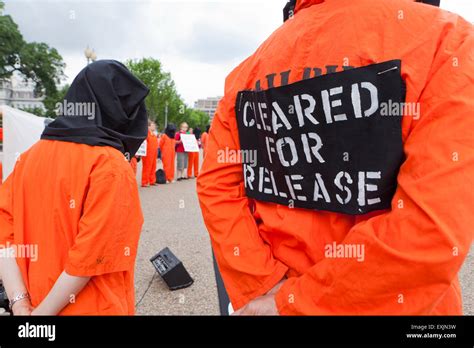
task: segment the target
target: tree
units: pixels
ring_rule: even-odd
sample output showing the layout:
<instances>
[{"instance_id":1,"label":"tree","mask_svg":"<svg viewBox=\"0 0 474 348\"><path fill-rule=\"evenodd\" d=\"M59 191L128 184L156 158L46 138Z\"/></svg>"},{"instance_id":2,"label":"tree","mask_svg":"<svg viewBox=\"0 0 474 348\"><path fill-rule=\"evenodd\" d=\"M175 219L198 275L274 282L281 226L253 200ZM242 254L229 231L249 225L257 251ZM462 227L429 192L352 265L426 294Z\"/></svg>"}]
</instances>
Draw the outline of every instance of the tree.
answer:
<instances>
[{"instance_id":1,"label":"tree","mask_svg":"<svg viewBox=\"0 0 474 348\"><path fill-rule=\"evenodd\" d=\"M10 16L3 14L4 3L0 0L0 79L10 78L15 72L19 74L26 80L32 80L35 84L35 94L38 96L53 97L58 92L57 87L64 75L64 69L65 65L61 56L56 49L50 47L46 44L33 42L29 43L25 41L16 24Z\"/></svg>"},{"instance_id":2,"label":"tree","mask_svg":"<svg viewBox=\"0 0 474 348\"><path fill-rule=\"evenodd\" d=\"M43 103L45 107L46 111L44 112L44 116L52 118L56 118L56 107L57 103L61 103L64 100L68 90L70 86L67 84L55 92L57 93L47 95L44 100Z\"/></svg>"},{"instance_id":3,"label":"tree","mask_svg":"<svg viewBox=\"0 0 474 348\"><path fill-rule=\"evenodd\" d=\"M155 121L160 125L164 126L165 120L165 113L166 107L168 104L168 111L169 121L172 120L177 110L182 103L182 102L176 90L174 81L172 79L170 74L162 69L162 65L159 60L151 58L146 58L139 60L130 60L125 63L132 73L146 85L151 90L146 100L146 104L149 116L149 118Z\"/></svg>"},{"instance_id":4,"label":"tree","mask_svg":"<svg viewBox=\"0 0 474 348\"><path fill-rule=\"evenodd\" d=\"M190 109L186 109L185 116L182 121L186 121L192 129L193 128L200 128L201 130L205 130L206 126L208 125L210 120L208 114L204 112L197 110L189 108Z\"/></svg>"},{"instance_id":5,"label":"tree","mask_svg":"<svg viewBox=\"0 0 474 348\"><path fill-rule=\"evenodd\" d=\"M146 101L149 118L156 122L161 130L165 127L166 109L168 109L168 123L173 123L178 124L182 122L187 122L192 127L205 127L209 121L209 117L205 114L187 107L178 93L174 82L169 73L164 71L159 60L152 58L146 58L139 60L129 60L125 63L132 73L146 85L151 90Z\"/></svg>"}]
</instances>

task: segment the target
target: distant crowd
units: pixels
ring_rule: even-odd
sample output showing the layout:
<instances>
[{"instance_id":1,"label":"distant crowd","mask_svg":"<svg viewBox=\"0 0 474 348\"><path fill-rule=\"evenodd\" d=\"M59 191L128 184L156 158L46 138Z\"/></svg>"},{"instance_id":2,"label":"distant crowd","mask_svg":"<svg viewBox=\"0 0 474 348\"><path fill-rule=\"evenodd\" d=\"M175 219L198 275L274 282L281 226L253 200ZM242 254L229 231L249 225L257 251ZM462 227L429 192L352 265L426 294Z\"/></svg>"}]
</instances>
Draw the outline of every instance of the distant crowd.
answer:
<instances>
[{"instance_id":1,"label":"distant crowd","mask_svg":"<svg viewBox=\"0 0 474 348\"><path fill-rule=\"evenodd\" d=\"M136 175L138 168L138 163L142 160L142 173L141 186L146 187L155 186L161 184L171 184L177 181L192 179L196 178L199 174L200 156L201 152L187 152L181 138L182 134L194 134L199 148L204 156L208 138L209 125L204 132L199 128L193 129L185 122L181 123L178 130L174 124L168 124L163 133L159 133L157 125L154 121L149 121L148 126L148 135L146 141L146 156L136 155L131 159L131 165ZM159 159L162 161L163 169L157 169L157 163Z\"/></svg>"}]
</instances>

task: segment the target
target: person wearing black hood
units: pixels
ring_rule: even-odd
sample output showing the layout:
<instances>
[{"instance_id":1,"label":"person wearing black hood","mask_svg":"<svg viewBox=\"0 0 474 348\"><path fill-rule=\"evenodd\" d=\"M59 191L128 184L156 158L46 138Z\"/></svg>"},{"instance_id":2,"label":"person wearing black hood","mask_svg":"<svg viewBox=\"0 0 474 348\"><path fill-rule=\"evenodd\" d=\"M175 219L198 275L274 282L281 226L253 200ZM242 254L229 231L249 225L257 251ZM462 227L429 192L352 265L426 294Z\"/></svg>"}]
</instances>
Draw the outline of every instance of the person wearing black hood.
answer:
<instances>
[{"instance_id":1,"label":"person wearing black hood","mask_svg":"<svg viewBox=\"0 0 474 348\"><path fill-rule=\"evenodd\" d=\"M176 132L176 126L171 123L166 126L165 133L160 139L159 148L161 151L162 160L163 164L163 169L165 172L167 183L175 183L175 159L176 151L175 153L176 142L175 138Z\"/></svg>"},{"instance_id":2,"label":"person wearing black hood","mask_svg":"<svg viewBox=\"0 0 474 348\"><path fill-rule=\"evenodd\" d=\"M124 65L115 61L97 61L81 71L72 84L59 111L58 118L47 126L40 140L20 157L13 172L0 189L0 245L38 246L39 256L35 260L26 255L0 258L0 270L15 315L133 315L135 311L134 286L134 266L143 219L135 177L129 162L147 136L147 114L144 101L149 92L148 88L128 71ZM3 256L12 254L3 249Z\"/></svg>"}]
</instances>

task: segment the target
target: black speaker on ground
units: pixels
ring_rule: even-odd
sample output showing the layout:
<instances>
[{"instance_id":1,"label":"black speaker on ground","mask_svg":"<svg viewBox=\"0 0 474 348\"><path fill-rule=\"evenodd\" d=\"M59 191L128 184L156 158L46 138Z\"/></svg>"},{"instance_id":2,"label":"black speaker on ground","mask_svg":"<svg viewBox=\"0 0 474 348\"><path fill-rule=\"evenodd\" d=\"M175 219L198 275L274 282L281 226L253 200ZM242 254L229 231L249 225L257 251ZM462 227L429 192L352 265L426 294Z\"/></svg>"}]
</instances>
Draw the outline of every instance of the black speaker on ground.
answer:
<instances>
[{"instance_id":1,"label":"black speaker on ground","mask_svg":"<svg viewBox=\"0 0 474 348\"><path fill-rule=\"evenodd\" d=\"M158 273L166 283L171 291L186 288L192 285L194 281L189 274L185 268L182 262L168 249L170 248L165 248L152 258L150 260Z\"/></svg>"}]
</instances>

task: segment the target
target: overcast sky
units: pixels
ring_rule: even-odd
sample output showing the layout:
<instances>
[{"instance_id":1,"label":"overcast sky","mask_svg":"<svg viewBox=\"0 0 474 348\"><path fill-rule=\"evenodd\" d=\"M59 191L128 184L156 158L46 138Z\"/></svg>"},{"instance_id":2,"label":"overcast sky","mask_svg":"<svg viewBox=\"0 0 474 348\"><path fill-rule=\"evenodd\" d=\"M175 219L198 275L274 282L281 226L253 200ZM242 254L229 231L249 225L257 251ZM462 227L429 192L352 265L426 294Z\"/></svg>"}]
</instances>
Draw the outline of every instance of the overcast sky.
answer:
<instances>
[{"instance_id":1,"label":"overcast sky","mask_svg":"<svg viewBox=\"0 0 474 348\"><path fill-rule=\"evenodd\" d=\"M26 40L45 42L59 51L67 64L66 71L69 84L86 63L83 51L88 45L96 51L99 59L115 59L123 61L145 57L154 57L160 59L165 69L170 72L177 85L178 91L190 106L198 98L222 95L225 76L241 61L253 53L260 43L282 24L282 9L287 0L100 0L5 0L6 6L5 12L13 16ZM474 23L474 0L442 0L442 7L461 14L467 19Z\"/></svg>"}]
</instances>

